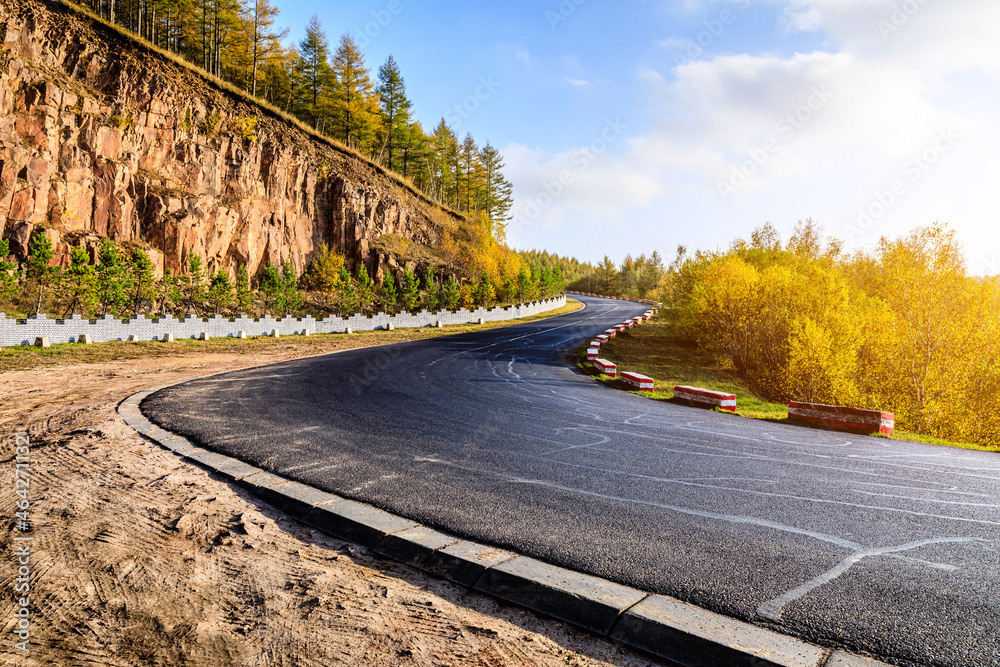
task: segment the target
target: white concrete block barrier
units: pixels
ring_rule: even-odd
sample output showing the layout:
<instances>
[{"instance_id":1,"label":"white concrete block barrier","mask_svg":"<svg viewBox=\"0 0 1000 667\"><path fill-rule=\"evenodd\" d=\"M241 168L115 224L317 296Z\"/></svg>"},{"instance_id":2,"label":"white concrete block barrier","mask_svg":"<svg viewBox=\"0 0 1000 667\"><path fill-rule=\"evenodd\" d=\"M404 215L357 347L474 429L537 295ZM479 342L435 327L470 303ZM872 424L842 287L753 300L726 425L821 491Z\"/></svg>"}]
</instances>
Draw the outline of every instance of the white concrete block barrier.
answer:
<instances>
[{"instance_id":1,"label":"white concrete block barrier","mask_svg":"<svg viewBox=\"0 0 1000 667\"><path fill-rule=\"evenodd\" d=\"M134 336L136 341L163 340L164 334L171 333L178 339L200 339L203 333L210 338L238 337L240 330L251 336L268 336L274 330L279 336L302 335L303 330L313 334L341 333L346 330L365 331L393 328L421 328L434 326L438 322L448 325L515 320L544 313L565 306L565 294L551 299L519 305L468 310L404 313L397 314L355 315L345 318L333 316L318 320L312 317L297 318L251 317L246 315L230 318L217 315L203 318L192 315L178 319L172 317L156 318L117 319L110 316L87 320L78 315L65 319L49 319L43 315L21 319L10 319L0 312L0 347L34 344L35 339L45 337L51 344L79 342L84 334L94 342L125 341Z\"/></svg>"},{"instance_id":2,"label":"white concrete block barrier","mask_svg":"<svg viewBox=\"0 0 1000 667\"><path fill-rule=\"evenodd\" d=\"M611 338L615 338L617 334L617 329L615 328L610 328L604 332L604 336L605 334L609 339Z\"/></svg>"},{"instance_id":3,"label":"white concrete block barrier","mask_svg":"<svg viewBox=\"0 0 1000 667\"><path fill-rule=\"evenodd\" d=\"M596 336L595 340L599 342L600 343L605 343L612 337L605 333L600 335Z\"/></svg>"},{"instance_id":4,"label":"white concrete block barrier","mask_svg":"<svg viewBox=\"0 0 1000 667\"><path fill-rule=\"evenodd\" d=\"M613 363L605 359L596 358L593 363L595 368L599 370L602 375L606 375L612 377L617 377L617 366Z\"/></svg>"},{"instance_id":5,"label":"white concrete block barrier","mask_svg":"<svg viewBox=\"0 0 1000 667\"><path fill-rule=\"evenodd\" d=\"M894 413L831 405L796 402L790 402L788 422L811 427L866 435L877 435L892 436L894 431Z\"/></svg>"},{"instance_id":6,"label":"white concrete block barrier","mask_svg":"<svg viewBox=\"0 0 1000 667\"><path fill-rule=\"evenodd\" d=\"M587 357L588 361L593 362L597 360L600 354L600 347L590 347L587 351Z\"/></svg>"},{"instance_id":7,"label":"white concrete block barrier","mask_svg":"<svg viewBox=\"0 0 1000 667\"><path fill-rule=\"evenodd\" d=\"M641 391L654 391L654 380L650 377L633 372L622 371L619 377L627 384Z\"/></svg>"},{"instance_id":8,"label":"white concrete block barrier","mask_svg":"<svg viewBox=\"0 0 1000 667\"><path fill-rule=\"evenodd\" d=\"M674 386L674 400L693 407L710 408L718 407L726 411L736 412L737 395L700 388L685 386Z\"/></svg>"}]
</instances>

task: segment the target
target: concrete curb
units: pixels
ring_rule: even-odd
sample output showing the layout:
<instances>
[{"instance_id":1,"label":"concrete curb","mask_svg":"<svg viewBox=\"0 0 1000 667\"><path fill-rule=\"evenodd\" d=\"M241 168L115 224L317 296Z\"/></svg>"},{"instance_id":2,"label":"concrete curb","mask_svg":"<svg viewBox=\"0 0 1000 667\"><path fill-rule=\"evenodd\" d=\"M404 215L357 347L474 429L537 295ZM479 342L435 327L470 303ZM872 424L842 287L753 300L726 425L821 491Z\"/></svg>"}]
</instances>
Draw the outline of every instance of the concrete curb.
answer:
<instances>
[{"instance_id":1,"label":"concrete curb","mask_svg":"<svg viewBox=\"0 0 1000 667\"><path fill-rule=\"evenodd\" d=\"M182 437L165 430L148 421L140 410L140 402L163 387L133 394L121 402L117 410L127 424L149 440L232 481L286 514L333 537L365 546L379 554L507 602L562 621L637 650L690 667L729 666L838 667L887 667L884 663L824 648L661 595L656 595L481 544L454 537L384 511L274 475L236 459L197 447Z\"/></svg>"}]
</instances>

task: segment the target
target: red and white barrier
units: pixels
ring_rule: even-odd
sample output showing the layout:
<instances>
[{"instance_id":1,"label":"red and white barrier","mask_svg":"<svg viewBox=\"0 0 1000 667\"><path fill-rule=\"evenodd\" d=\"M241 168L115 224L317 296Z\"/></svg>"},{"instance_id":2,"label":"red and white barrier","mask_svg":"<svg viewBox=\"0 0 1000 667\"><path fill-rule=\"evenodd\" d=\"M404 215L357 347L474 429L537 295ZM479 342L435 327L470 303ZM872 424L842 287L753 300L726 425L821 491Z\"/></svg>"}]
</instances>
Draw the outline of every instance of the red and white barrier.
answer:
<instances>
[{"instance_id":1,"label":"red and white barrier","mask_svg":"<svg viewBox=\"0 0 1000 667\"><path fill-rule=\"evenodd\" d=\"M695 407L705 407L709 408L718 407L726 411L735 412L737 399L736 395L713 391L705 389L686 386L674 386L674 397L676 401Z\"/></svg>"},{"instance_id":2,"label":"red and white barrier","mask_svg":"<svg viewBox=\"0 0 1000 667\"><path fill-rule=\"evenodd\" d=\"M615 338L617 333L617 329L616 328L612 328L605 331L604 334L610 338Z\"/></svg>"},{"instance_id":3,"label":"red and white barrier","mask_svg":"<svg viewBox=\"0 0 1000 667\"><path fill-rule=\"evenodd\" d=\"M613 377L617 377L617 366L613 363L607 360L598 358L593 361L594 365L603 375L607 375Z\"/></svg>"},{"instance_id":4,"label":"red and white barrier","mask_svg":"<svg viewBox=\"0 0 1000 667\"><path fill-rule=\"evenodd\" d=\"M627 328L625 324L619 324L614 327L615 331L618 332L622 332Z\"/></svg>"},{"instance_id":5,"label":"red and white barrier","mask_svg":"<svg viewBox=\"0 0 1000 667\"><path fill-rule=\"evenodd\" d=\"M878 434L892 437L894 430L894 414L881 411L811 403L789 402L789 422L812 427L847 432L864 435Z\"/></svg>"},{"instance_id":6,"label":"red and white barrier","mask_svg":"<svg viewBox=\"0 0 1000 667\"><path fill-rule=\"evenodd\" d=\"M592 362L598 359L600 352L600 347L592 347L587 350L587 359Z\"/></svg>"},{"instance_id":7,"label":"red and white barrier","mask_svg":"<svg viewBox=\"0 0 1000 667\"><path fill-rule=\"evenodd\" d=\"M646 376L632 372L622 372L619 377L626 383L642 391L647 391L652 392L654 389L654 380Z\"/></svg>"},{"instance_id":8,"label":"red and white barrier","mask_svg":"<svg viewBox=\"0 0 1000 667\"><path fill-rule=\"evenodd\" d=\"M596 336L595 340L596 340L601 343L605 343L612 337L607 334L603 334Z\"/></svg>"},{"instance_id":9,"label":"red and white barrier","mask_svg":"<svg viewBox=\"0 0 1000 667\"><path fill-rule=\"evenodd\" d=\"M599 340L595 339L596 340L591 341L589 345L590 348L600 348L602 344L603 343Z\"/></svg>"}]
</instances>

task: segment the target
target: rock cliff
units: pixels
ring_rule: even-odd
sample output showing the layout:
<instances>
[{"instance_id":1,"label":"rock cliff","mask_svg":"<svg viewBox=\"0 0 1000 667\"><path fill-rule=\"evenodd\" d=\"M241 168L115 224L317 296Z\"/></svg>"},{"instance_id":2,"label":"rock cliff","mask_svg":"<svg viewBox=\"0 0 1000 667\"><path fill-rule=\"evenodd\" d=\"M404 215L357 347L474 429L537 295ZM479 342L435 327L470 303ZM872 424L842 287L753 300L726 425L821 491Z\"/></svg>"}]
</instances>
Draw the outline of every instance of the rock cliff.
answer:
<instances>
[{"instance_id":1,"label":"rock cliff","mask_svg":"<svg viewBox=\"0 0 1000 667\"><path fill-rule=\"evenodd\" d=\"M375 250L374 245L383 235L434 248L442 228L457 225L459 217L429 202L425 197L376 165L315 135L142 44L61 4L31 0L0 0L0 233L22 257L33 234L43 231L54 241L63 262L71 244L82 242L92 249L103 236L148 246L159 271L184 269L192 252L204 257L210 270L246 264L253 276L268 262L292 261L301 274L323 241L344 253L352 269L363 261L374 275L397 262Z\"/></svg>"}]
</instances>

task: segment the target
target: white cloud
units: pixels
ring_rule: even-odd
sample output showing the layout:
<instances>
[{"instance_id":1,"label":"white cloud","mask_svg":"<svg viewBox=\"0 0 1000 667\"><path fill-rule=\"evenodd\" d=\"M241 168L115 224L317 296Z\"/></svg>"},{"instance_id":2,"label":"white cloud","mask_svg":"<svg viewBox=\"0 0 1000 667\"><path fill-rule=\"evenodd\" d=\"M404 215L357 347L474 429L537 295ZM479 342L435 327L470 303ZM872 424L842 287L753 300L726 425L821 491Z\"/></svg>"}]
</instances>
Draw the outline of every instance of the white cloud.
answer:
<instances>
[{"instance_id":1,"label":"white cloud","mask_svg":"<svg viewBox=\"0 0 1000 667\"><path fill-rule=\"evenodd\" d=\"M636 228L628 237L604 237L612 255L647 250L635 247L636 237L669 248L679 241L695 247L716 247L770 219L789 231L797 219L813 216L832 233L858 246L938 220L951 222L965 242L973 271L984 265L976 256L1000 257L1000 228L994 223L1000 200L994 181L1000 141L996 109L1000 108L1000 3L995 0L758 0L773 7L791 31L818 32L825 50L787 55L751 54L725 55L660 70L645 66L636 69L636 79L645 89L647 107L658 111L648 130L616 143L537 217L542 227L574 239L576 230L594 230L628 222ZM511 145L504 153L520 205L530 201L563 169L573 150L553 156ZM892 202L865 230L856 227L861 211L878 210L879 199ZM718 183L729 183L742 168L745 182L724 202ZM581 256L593 258L604 254L587 250ZM902 186L899 195L892 195L893 184Z\"/></svg>"},{"instance_id":2,"label":"white cloud","mask_svg":"<svg viewBox=\"0 0 1000 667\"><path fill-rule=\"evenodd\" d=\"M567 76L563 77L565 82L574 87L579 88L587 88L592 85L590 81L579 79L575 79Z\"/></svg>"}]
</instances>

